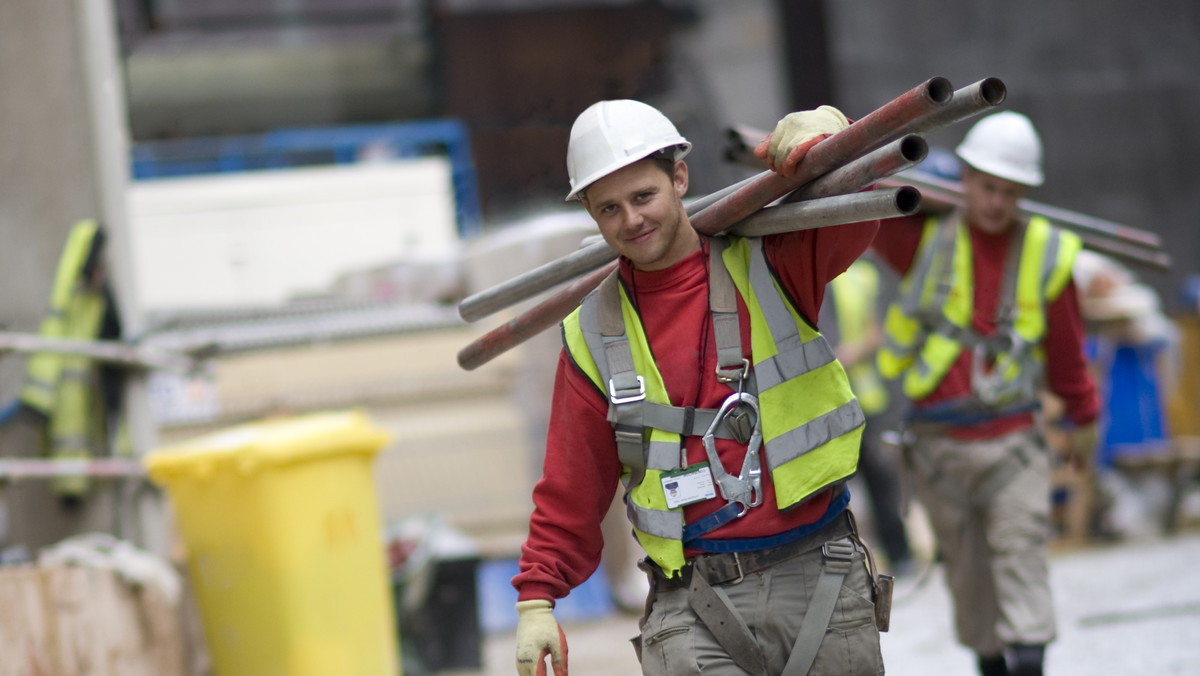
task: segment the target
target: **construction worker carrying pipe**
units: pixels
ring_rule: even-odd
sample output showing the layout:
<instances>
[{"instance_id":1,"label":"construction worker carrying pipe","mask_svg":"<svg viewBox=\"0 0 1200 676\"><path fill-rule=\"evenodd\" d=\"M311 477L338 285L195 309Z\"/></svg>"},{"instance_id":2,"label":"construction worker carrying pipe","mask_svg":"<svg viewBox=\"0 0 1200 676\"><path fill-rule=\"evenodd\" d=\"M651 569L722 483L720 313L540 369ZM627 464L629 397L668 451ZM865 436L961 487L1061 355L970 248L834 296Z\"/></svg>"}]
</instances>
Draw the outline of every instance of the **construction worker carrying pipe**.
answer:
<instances>
[{"instance_id":1,"label":"construction worker carrying pipe","mask_svg":"<svg viewBox=\"0 0 1200 676\"><path fill-rule=\"evenodd\" d=\"M756 238L702 236L693 228L681 200L688 190L687 141L662 113L640 101L601 101L582 112L572 127L567 155L571 200L579 200L596 222L605 241L620 254L619 267L564 320L543 472L533 491L534 508L514 585L518 591L517 666L521 676L544 674L547 655L557 676L567 675L567 643L553 614L554 602L588 579L600 562L602 542L600 523L619 485L652 587L635 645L645 674L882 674L877 609L890 605L877 597L873 562L855 530L844 483L855 473L864 418L844 371L815 325L825 287L867 248L879 225L873 221ZM787 115L755 152L787 177L815 143L849 125L839 110L824 106Z\"/></svg>"},{"instance_id":2,"label":"construction worker carrying pipe","mask_svg":"<svg viewBox=\"0 0 1200 676\"><path fill-rule=\"evenodd\" d=\"M912 405L907 415L910 445L906 452L918 496L929 514L953 598L958 640L976 653L981 675L1042 675L1045 647L1056 635L1048 576L1047 541L1049 533L1051 458L1036 419L1043 386L1065 401L1065 416L1073 425L1069 453L1085 467L1091 464L1097 440L1098 397L1083 352L1084 327L1072 275L1073 260L1081 245L1078 235L1053 227L1044 217L1019 218L1018 202L1030 187L1042 185L1042 145L1030 119L1016 112L999 112L977 122L955 151L965 164L962 176L966 208L941 216L885 220L872 247L903 277L897 300L889 307L878 363L884 377L899 378Z\"/></svg>"}]
</instances>

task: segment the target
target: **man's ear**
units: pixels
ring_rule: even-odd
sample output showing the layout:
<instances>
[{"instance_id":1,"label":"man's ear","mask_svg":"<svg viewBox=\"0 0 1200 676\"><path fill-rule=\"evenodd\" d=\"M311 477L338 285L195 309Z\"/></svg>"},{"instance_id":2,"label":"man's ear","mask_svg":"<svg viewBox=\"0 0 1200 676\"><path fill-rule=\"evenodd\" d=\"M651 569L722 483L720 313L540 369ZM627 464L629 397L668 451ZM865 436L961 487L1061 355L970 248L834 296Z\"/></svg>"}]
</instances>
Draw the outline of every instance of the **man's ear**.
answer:
<instances>
[{"instance_id":1,"label":"man's ear","mask_svg":"<svg viewBox=\"0 0 1200 676\"><path fill-rule=\"evenodd\" d=\"M673 175L673 182L677 196L681 199L687 192L689 180L687 165L683 160L675 161Z\"/></svg>"}]
</instances>

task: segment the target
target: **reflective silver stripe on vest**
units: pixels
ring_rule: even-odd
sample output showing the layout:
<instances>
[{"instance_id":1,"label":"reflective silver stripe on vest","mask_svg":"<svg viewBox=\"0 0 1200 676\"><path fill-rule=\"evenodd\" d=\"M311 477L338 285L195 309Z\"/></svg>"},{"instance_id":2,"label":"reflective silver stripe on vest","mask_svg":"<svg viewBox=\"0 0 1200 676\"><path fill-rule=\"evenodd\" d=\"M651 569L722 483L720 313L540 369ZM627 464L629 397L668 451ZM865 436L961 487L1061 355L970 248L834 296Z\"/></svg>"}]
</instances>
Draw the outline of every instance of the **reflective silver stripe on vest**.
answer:
<instances>
[{"instance_id":1,"label":"reflective silver stripe on vest","mask_svg":"<svg viewBox=\"0 0 1200 676\"><path fill-rule=\"evenodd\" d=\"M751 253L749 276L751 286L776 346L778 354L754 364L759 393L764 392L786 381L823 366L835 360L834 352L822 335L807 342L802 341L798 327L781 294L777 292L763 252L761 238L749 238Z\"/></svg>"},{"instance_id":2,"label":"reflective silver stripe on vest","mask_svg":"<svg viewBox=\"0 0 1200 676\"><path fill-rule=\"evenodd\" d=\"M646 508L635 504L627 495L625 500L627 516L634 528L649 535L672 540L682 540L684 520L682 510L673 512Z\"/></svg>"},{"instance_id":3,"label":"reflective silver stripe on vest","mask_svg":"<svg viewBox=\"0 0 1200 676\"><path fill-rule=\"evenodd\" d=\"M1062 239L1061 234L1058 230L1051 228L1049 234L1045 247L1041 275L1041 287L1044 291L1048 285L1049 281L1057 267L1057 262Z\"/></svg>"},{"instance_id":4,"label":"reflective silver stripe on vest","mask_svg":"<svg viewBox=\"0 0 1200 676\"><path fill-rule=\"evenodd\" d=\"M865 423L865 417L856 400L852 400L835 409L770 441L772 451L767 456L769 469L773 471L777 468L823 445L836 438L851 432Z\"/></svg>"},{"instance_id":5,"label":"reflective silver stripe on vest","mask_svg":"<svg viewBox=\"0 0 1200 676\"><path fill-rule=\"evenodd\" d=\"M646 459L646 464L648 469L664 471L671 471L681 468L681 443L669 442L652 439L649 443ZM641 468L630 467L636 471L641 472Z\"/></svg>"}]
</instances>

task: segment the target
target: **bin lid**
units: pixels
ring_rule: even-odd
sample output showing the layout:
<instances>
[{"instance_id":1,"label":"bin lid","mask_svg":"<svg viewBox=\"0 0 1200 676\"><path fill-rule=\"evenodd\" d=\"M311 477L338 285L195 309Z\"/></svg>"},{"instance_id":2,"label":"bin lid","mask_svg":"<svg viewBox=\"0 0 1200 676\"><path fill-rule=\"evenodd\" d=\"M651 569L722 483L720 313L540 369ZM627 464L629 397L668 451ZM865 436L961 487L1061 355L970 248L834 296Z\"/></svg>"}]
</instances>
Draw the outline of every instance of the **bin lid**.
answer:
<instances>
[{"instance_id":1,"label":"bin lid","mask_svg":"<svg viewBox=\"0 0 1200 676\"><path fill-rule=\"evenodd\" d=\"M185 476L202 478L216 471L234 471L245 475L266 468L348 454L375 455L389 439L389 435L373 424L365 414L359 411L337 411L266 420L234 427L147 453L143 461L151 478L160 483L172 478Z\"/></svg>"}]
</instances>

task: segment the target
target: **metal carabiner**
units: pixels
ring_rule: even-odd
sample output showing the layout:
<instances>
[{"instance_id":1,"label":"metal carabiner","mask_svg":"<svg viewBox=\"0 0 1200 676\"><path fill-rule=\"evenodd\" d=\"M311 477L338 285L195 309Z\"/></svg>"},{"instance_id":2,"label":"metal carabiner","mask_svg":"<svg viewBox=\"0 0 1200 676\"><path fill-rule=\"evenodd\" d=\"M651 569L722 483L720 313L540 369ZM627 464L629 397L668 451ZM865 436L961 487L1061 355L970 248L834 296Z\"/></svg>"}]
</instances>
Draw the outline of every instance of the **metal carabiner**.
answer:
<instances>
[{"instance_id":1,"label":"metal carabiner","mask_svg":"<svg viewBox=\"0 0 1200 676\"><path fill-rule=\"evenodd\" d=\"M757 397L744 392L735 392L726 398L702 438L703 444L715 479L723 498L730 502L738 502L741 507L738 517L743 516L749 508L762 504L761 478L761 462L758 454L762 439L761 416ZM726 473L715 448L715 434L727 415L740 404L745 404L751 408L755 418L753 430L747 448L745 459L739 476L734 477Z\"/></svg>"}]
</instances>

